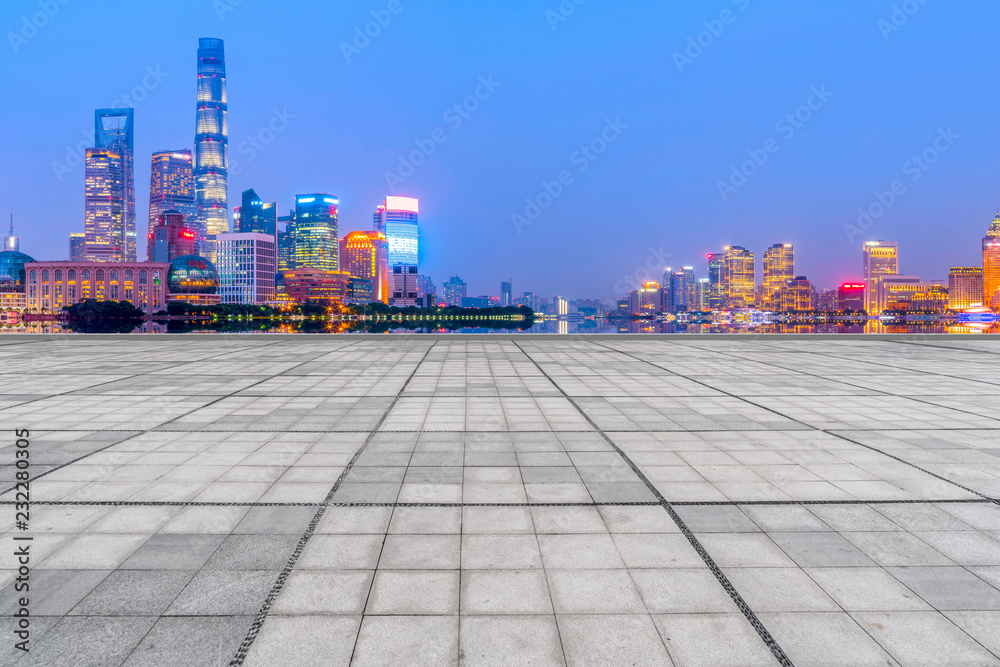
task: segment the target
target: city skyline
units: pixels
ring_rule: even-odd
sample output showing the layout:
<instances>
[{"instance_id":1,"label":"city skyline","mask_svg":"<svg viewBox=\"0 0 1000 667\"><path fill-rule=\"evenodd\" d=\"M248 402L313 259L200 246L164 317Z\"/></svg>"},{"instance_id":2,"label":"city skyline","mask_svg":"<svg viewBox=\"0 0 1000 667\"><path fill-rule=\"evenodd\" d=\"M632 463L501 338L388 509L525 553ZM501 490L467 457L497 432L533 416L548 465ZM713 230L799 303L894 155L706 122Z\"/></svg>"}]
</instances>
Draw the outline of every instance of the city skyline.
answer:
<instances>
[{"instance_id":1,"label":"city skyline","mask_svg":"<svg viewBox=\"0 0 1000 667\"><path fill-rule=\"evenodd\" d=\"M94 110L114 106L127 94L135 112L136 208L145 210L152 151L192 145L190 114L196 70L192 54L205 34L225 40L228 94L232 97L229 203L250 187L286 211L301 192L334 192L340 199L340 235L370 228L371 209L389 193L422 199L421 272L442 279L461 274L471 294L496 293L503 276L518 275L517 285L537 293L613 299L625 297L615 286L653 259L660 267L692 265L705 277L704 255L738 243L758 255L775 242L795 244L798 270L825 289L863 278L856 250L865 239L891 239L904 247L902 272L946 281L949 267L976 264L984 219L1000 196L991 167L997 141L991 126L990 99L959 84L984 77L989 68L974 34L998 9L982 2L958 12L926 5L903 26L884 35L878 26L892 11L849 1L826 19L858 53L847 53L803 19L801 33L781 36L774 25L817 16L790 4L719 3L738 17L688 64L673 57L719 17L715 8L647 8L649 16L587 4L553 26L547 3L515 2L487 17L464 12L447 24L486 32L476 48L463 31L455 46L433 43L434 23L452 3L403 8L349 63L341 48L385 6L373 2L338 13L317 7L318 15L337 18L322 53L307 39L269 47L258 38L262 13L247 4L218 16L212 8L181 1L172 13L151 7L123 13L123 39L49 73L25 75L79 41L65 27L84 33L91 19L72 5L65 7L65 26L55 20L0 67L29 94L40 87L64 86L70 102L39 112L47 131L27 144L13 136L4 150L0 203L16 215L23 248L38 258L64 258L68 233L82 229L80 198L84 169L69 158ZM530 224L517 229L510 221L564 169L572 170L573 182ZM627 128L580 173L571 160L576 150L617 120ZM919 45L951 23L965 24L975 8L980 19L958 40L946 38L932 68ZM599 34L618 45L607 65L599 65L576 43ZM586 100L571 58L593 71L605 94ZM944 149L915 184L905 170L913 155ZM770 133L781 146L758 169L743 169ZM467 57L432 78L414 73L447 60L456 48ZM91 70L104 54L117 60L83 82L68 80L78 68ZM742 183L729 167L756 172L722 202L718 182ZM805 105L819 106L808 122L774 123ZM499 43L515 37L528 41L523 57L502 52ZM722 94L740 96L739 114L718 104ZM535 99L543 81L566 100ZM166 36L140 34L139 25L154 19ZM765 45L744 62L734 55L763 40ZM393 85L379 91L365 85L392 74ZM635 44L624 50L616 39L635 29ZM640 24L651 22L669 29L656 37ZM352 104L329 107L334 90ZM786 62L789 47L801 51L801 63ZM281 30L290 19L279 14L268 27ZM316 77L322 68L335 74L328 85ZM634 95L648 78L648 100ZM865 74L882 66L893 77ZM686 109L665 104L679 95ZM904 183L903 194L891 194L896 180ZM652 121L667 109L672 122ZM422 52L411 54L418 33ZM610 233L626 224L628 235ZM283 71L291 58L298 70ZM432 139L439 126L445 141Z\"/></svg>"}]
</instances>

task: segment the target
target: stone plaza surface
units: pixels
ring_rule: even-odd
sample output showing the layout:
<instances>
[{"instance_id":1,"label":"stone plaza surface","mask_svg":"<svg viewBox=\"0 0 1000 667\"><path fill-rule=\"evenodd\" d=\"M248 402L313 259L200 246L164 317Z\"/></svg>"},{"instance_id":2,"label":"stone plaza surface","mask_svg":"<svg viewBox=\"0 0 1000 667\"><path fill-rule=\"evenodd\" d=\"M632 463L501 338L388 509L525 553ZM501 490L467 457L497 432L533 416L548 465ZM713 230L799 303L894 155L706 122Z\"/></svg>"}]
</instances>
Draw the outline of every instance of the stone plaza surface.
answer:
<instances>
[{"instance_id":1,"label":"stone plaza surface","mask_svg":"<svg viewBox=\"0 0 1000 667\"><path fill-rule=\"evenodd\" d=\"M4 482L0 508L0 664L35 665L619 665L999 665L1000 646L1000 340L971 337L866 337L220 336L34 337L0 339L0 461ZM28 429L32 481L28 531L15 525L16 429ZM15 537L31 536L30 593L16 593ZM21 596L30 598L30 653L14 649Z\"/></svg>"}]
</instances>

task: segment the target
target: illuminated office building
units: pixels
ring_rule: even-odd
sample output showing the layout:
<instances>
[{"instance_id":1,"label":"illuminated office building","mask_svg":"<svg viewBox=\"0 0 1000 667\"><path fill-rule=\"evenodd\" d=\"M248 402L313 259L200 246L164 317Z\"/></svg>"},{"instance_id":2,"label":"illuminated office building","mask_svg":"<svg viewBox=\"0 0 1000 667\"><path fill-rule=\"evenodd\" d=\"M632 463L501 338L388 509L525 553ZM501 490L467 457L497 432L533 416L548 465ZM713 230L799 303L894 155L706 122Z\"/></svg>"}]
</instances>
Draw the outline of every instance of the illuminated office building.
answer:
<instances>
[{"instance_id":1,"label":"illuminated office building","mask_svg":"<svg viewBox=\"0 0 1000 667\"><path fill-rule=\"evenodd\" d=\"M125 260L125 243L123 219L122 157L109 149L86 149L85 162L85 226L86 242L85 256L88 261L103 262L120 262Z\"/></svg>"},{"instance_id":2,"label":"illuminated office building","mask_svg":"<svg viewBox=\"0 0 1000 667\"><path fill-rule=\"evenodd\" d=\"M133 119L134 111L131 107L120 109L99 109L95 111L95 149L108 149L120 157L120 181L122 209L120 228L117 234L121 239L123 261L135 262L137 258L136 239L136 207L135 203Z\"/></svg>"},{"instance_id":3,"label":"illuminated office building","mask_svg":"<svg viewBox=\"0 0 1000 667\"><path fill-rule=\"evenodd\" d=\"M24 265L27 276L27 308L39 311L56 311L86 299L126 301L149 315L165 309L166 289L165 279L169 265L164 263L126 262L111 264L100 262L61 262L31 262Z\"/></svg>"},{"instance_id":4,"label":"illuminated office building","mask_svg":"<svg viewBox=\"0 0 1000 667\"><path fill-rule=\"evenodd\" d=\"M697 281L697 293L696 300L697 306L696 310L703 312L710 310L709 300L711 287L709 278L702 278Z\"/></svg>"},{"instance_id":5,"label":"illuminated office building","mask_svg":"<svg viewBox=\"0 0 1000 667\"><path fill-rule=\"evenodd\" d=\"M755 258L753 253L742 247L732 246L725 249L723 273L722 277L725 306L730 309L747 308L754 306L756 285L755 280Z\"/></svg>"},{"instance_id":6,"label":"illuminated office building","mask_svg":"<svg viewBox=\"0 0 1000 667\"><path fill-rule=\"evenodd\" d=\"M942 287L937 281L922 281L919 276L894 275L884 275L880 278L875 300L878 315L888 311L904 311L918 309L913 306L913 301L937 287Z\"/></svg>"},{"instance_id":7,"label":"illuminated office building","mask_svg":"<svg viewBox=\"0 0 1000 667\"><path fill-rule=\"evenodd\" d=\"M418 298L422 307L433 307L436 303L436 287L431 277L421 274L418 278Z\"/></svg>"},{"instance_id":8,"label":"illuminated office building","mask_svg":"<svg viewBox=\"0 0 1000 667\"><path fill-rule=\"evenodd\" d=\"M296 268L295 261L295 213L293 209L288 216L276 217L276 237L278 252L278 270L279 274L292 269Z\"/></svg>"},{"instance_id":9,"label":"illuminated office building","mask_svg":"<svg viewBox=\"0 0 1000 667\"><path fill-rule=\"evenodd\" d=\"M844 283L839 289L838 292L837 310L843 312L850 311L859 312L865 309L866 287L865 283L855 282Z\"/></svg>"},{"instance_id":10,"label":"illuminated office building","mask_svg":"<svg viewBox=\"0 0 1000 667\"><path fill-rule=\"evenodd\" d=\"M150 188L147 237L160 222L160 217L165 211L172 210L181 214L189 227L197 234L196 211L194 192L194 181L191 150L158 151L153 153L151 161ZM152 252L147 243L147 259L152 259Z\"/></svg>"},{"instance_id":11,"label":"illuminated office building","mask_svg":"<svg viewBox=\"0 0 1000 667\"><path fill-rule=\"evenodd\" d=\"M883 277L899 275L898 254L898 244L894 242L876 241L869 241L863 245L863 274L866 287L864 310L870 315L879 315L884 308L879 299L879 285Z\"/></svg>"},{"instance_id":12,"label":"illuminated office building","mask_svg":"<svg viewBox=\"0 0 1000 667\"><path fill-rule=\"evenodd\" d=\"M725 270L725 255L718 253L707 254L708 264L708 278L709 282L708 295L708 310L720 310L725 307L724 300L724 292L723 277Z\"/></svg>"},{"instance_id":13,"label":"illuminated office building","mask_svg":"<svg viewBox=\"0 0 1000 667\"><path fill-rule=\"evenodd\" d=\"M325 271L307 266L289 271L284 274L285 291L294 301L301 302L317 301L322 302L343 303L349 296L353 277L348 272L334 271Z\"/></svg>"},{"instance_id":14,"label":"illuminated office building","mask_svg":"<svg viewBox=\"0 0 1000 667\"><path fill-rule=\"evenodd\" d=\"M989 307L1000 310L1000 212L994 219L982 243L983 255L983 284L984 288L983 305Z\"/></svg>"},{"instance_id":15,"label":"illuminated office building","mask_svg":"<svg viewBox=\"0 0 1000 667\"><path fill-rule=\"evenodd\" d=\"M74 232L69 235L69 257L70 261L77 262L85 261L86 247L86 234L81 232Z\"/></svg>"},{"instance_id":16,"label":"illuminated office building","mask_svg":"<svg viewBox=\"0 0 1000 667\"><path fill-rule=\"evenodd\" d=\"M0 308L10 308L21 311L27 307L26 297L27 293L27 287L26 264L36 262L33 258L19 251L5 250L0 253Z\"/></svg>"},{"instance_id":17,"label":"illuminated office building","mask_svg":"<svg viewBox=\"0 0 1000 667\"><path fill-rule=\"evenodd\" d=\"M957 311L983 305L984 289L984 271L982 267L952 267L949 274L949 286L948 290L949 300L949 308Z\"/></svg>"},{"instance_id":18,"label":"illuminated office building","mask_svg":"<svg viewBox=\"0 0 1000 667\"><path fill-rule=\"evenodd\" d=\"M653 281L649 281L644 283L641 288L630 293L630 301L629 306L630 314L634 316L651 315L658 313L663 312L663 303L661 291L659 284ZM565 314L562 311L557 314ZM565 302L565 300L561 299L559 300Z\"/></svg>"},{"instance_id":19,"label":"illuminated office building","mask_svg":"<svg viewBox=\"0 0 1000 667\"><path fill-rule=\"evenodd\" d=\"M781 294L788 282L795 279L794 262L794 249L792 244L776 244L766 249L763 258L763 283L761 307L768 310L774 310L783 308L783 298Z\"/></svg>"},{"instance_id":20,"label":"illuminated office building","mask_svg":"<svg viewBox=\"0 0 1000 667\"><path fill-rule=\"evenodd\" d=\"M181 256L196 254L197 238L195 231L188 226L187 221L181 213L175 210L168 210L161 213L157 226L151 232L148 246L149 261L168 263Z\"/></svg>"},{"instance_id":21,"label":"illuminated office building","mask_svg":"<svg viewBox=\"0 0 1000 667\"><path fill-rule=\"evenodd\" d=\"M374 215L374 230L384 233L388 244L388 263L391 268L397 264L413 266L419 265L419 231L418 224L419 204L416 198L388 196L382 205L378 207Z\"/></svg>"},{"instance_id":22,"label":"illuminated office building","mask_svg":"<svg viewBox=\"0 0 1000 667\"><path fill-rule=\"evenodd\" d=\"M508 307L513 304L512 287L512 281L501 281L500 288L500 305L503 307Z\"/></svg>"},{"instance_id":23,"label":"illuminated office building","mask_svg":"<svg viewBox=\"0 0 1000 667\"><path fill-rule=\"evenodd\" d=\"M388 303L389 295L389 273L387 249L387 243L384 235L376 231L367 232L355 231L347 234L340 242L340 265L342 270L353 276L371 281L373 300Z\"/></svg>"},{"instance_id":24,"label":"illuminated office building","mask_svg":"<svg viewBox=\"0 0 1000 667\"><path fill-rule=\"evenodd\" d=\"M276 236L276 208L274 203L265 204L253 189L242 192L242 205L234 210L234 228L235 232L244 234L251 233L265 234L273 237Z\"/></svg>"},{"instance_id":25,"label":"illuminated office building","mask_svg":"<svg viewBox=\"0 0 1000 667\"><path fill-rule=\"evenodd\" d=\"M200 38L197 56L197 101L194 158L195 202L197 210L195 227L202 250L210 260L214 257L214 241L206 238L229 231L227 187L228 183L228 115L226 84L226 71L223 39Z\"/></svg>"},{"instance_id":26,"label":"illuminated office building","mask_svg":"<svg viewBox=\"0 0 1000 667\"><path fill-rule=\"evenodd\" d=\"M276 255L275 236L254 232L220 234L216 236L217 248L217 268L219 284L218 293L223 304L263 305L275 299Z\"/></svg>"},{"instance_id":27,"label":"illuminated office building","mask_svg":"<svg viewBox=\"0 0 1000 667\"><path fill-rule=\"evenodd\" d=\"M420 284L417 265L397 264L391 266L391 303L398 307L417 306L420 295Z\"/></svg>"},{"instance_id":28,"label":"illuminated office building","mask_svg":"<svg viewBox=\"0 0 1000 667\"><path fill-rule=\"evenodd\" d=\"M560 296L555 296L553 299L553 308L554 314L558 316L567 315L569 311L568 301ZM658 292L659 285L654 282L648 284L653 286L652 291Z\"/></svg>"},{"instance_id":29,"label":"illuminated office building","mask_svg":"<svg viewBox=\"0 0 1000 667\"><path fill-rule=\"evenodd\" d=\"M798 276L787 281L778 294L779 298L775 299L772 295L772 305L776 305L781 312L814 311L813 300L813 288L811 282L804 276Z\"/></svg>"},{"instance_id":30,"label":"illuminated office building","mask_svg":"<svg viewBox=\"0 0 1000 667\"><path fill-rule=\"evenodd\" d=\"M339 271L338 216L339 199L334 195L320 194L297 195L296 202L294 234L295 266L301 268L309 267L324 271Z\"/></svg>"},{"instance_id":31,"label":"illuminated office building","mask_svg":"<svg viewBox=\"0 0 1000 667\"><path fill-rule=\"evenodd\" d=\"M443 288L444 301L449 306L461 306L463 300L467 295L467 285L459 276L454 276L444 283ZM533 298L532 303L533 309L537 310L537 300ZM528 296L529 292L524 295Z\"/></svg>"}]
</instances>

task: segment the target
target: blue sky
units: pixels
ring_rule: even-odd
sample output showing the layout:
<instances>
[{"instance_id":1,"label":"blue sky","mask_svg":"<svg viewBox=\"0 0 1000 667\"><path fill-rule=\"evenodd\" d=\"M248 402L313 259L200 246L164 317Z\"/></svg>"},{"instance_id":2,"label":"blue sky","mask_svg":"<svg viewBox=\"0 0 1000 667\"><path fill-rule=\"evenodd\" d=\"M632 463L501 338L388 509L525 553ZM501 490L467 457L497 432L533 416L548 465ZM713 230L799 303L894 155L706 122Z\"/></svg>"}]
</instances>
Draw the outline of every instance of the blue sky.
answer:
<instances>
[{"instance_id":1,"label":"blue sky","mask_svg":"<svg viewBox=\"0 0 1000 667\"><path fill-rule=\"evenodd\" d=\"M0 213L14 212L24 251L42 260L66 257L68 233L83 230L83 168L59 166L92 126L93 112L139 87L135 113L137 210L140 232L145 228L150 156L155 149L192 147L194 130L195 56L199 36L226 39L231 157L241 168L230 180L230 205L249 186L285 211L296 193L328 191L341 197L340 232L370 228L372 209L390 193L420 197L423 271L440 287L452 274L465 278L472 294L498 293L501 278L515 277L515 292L613 299L648 266L692 265L705 276L705 254L730 244L748 247L760 256L774 242L796 243L797 270L825 288L859 276L863 239L898 240L903 272L946 279L949 266L979 263L979 243L1000 198L998 179L996 2L927 0L885 0L708 0L690 4L621 0L520 0L468 2L453 0L323 2L243 0L175 0L169 3L138 3L121 0L41 0L51 15L36 32L24 27L41 9L38 0L6 0L0 13L4 140L0 145ZM866 229L844 230L897 182L898 197ZM355 40L374 12L386 23L368 43ZM387 173L400 173L400 158L420 164L391 190ZM272 138L264 131L277 115L288 121ZM731 173L756 155L745 183ZM937 160L915 168L912 158L926 152ZM534 212L525 199L548 205ZM473 111L448 112L458 103Z\"/></svg>"}]
</instances>

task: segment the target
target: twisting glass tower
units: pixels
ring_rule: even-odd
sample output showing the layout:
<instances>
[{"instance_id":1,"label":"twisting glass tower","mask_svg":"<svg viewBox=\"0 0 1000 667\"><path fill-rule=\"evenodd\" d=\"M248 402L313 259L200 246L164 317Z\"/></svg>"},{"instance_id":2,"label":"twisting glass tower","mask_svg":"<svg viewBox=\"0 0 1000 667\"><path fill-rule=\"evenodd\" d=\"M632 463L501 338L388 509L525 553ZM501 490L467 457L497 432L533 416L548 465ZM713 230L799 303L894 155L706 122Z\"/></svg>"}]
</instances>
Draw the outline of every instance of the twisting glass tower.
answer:
<instances>
[{"instance_id":1,"label":"twisting glass tower","mask_svg":"<svg viewBox=\"0 0 1000 667\"><path fill-rule=\"evenodd\" d=\"M203 253L214 260L214 241L206 238L229 231L227 194L228 174L228 135L225 61L223 39L200 38L198 53L198 83L194 170L197 213L196 228Z\"/></svg>"}]
</instances>

